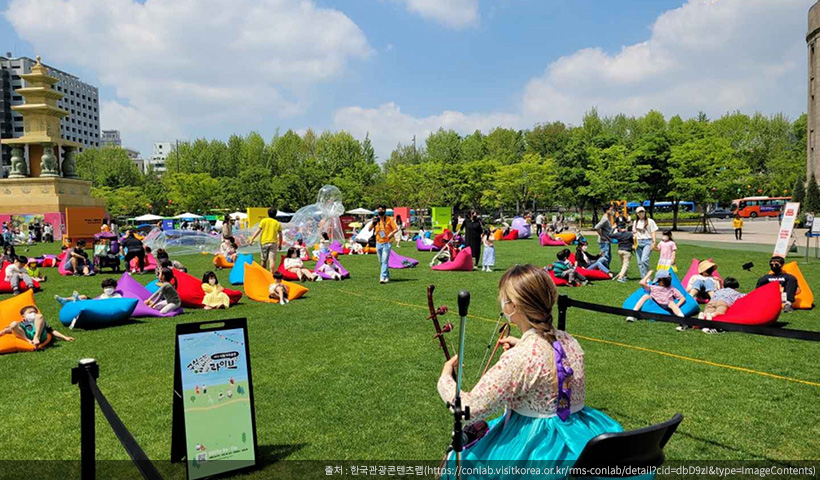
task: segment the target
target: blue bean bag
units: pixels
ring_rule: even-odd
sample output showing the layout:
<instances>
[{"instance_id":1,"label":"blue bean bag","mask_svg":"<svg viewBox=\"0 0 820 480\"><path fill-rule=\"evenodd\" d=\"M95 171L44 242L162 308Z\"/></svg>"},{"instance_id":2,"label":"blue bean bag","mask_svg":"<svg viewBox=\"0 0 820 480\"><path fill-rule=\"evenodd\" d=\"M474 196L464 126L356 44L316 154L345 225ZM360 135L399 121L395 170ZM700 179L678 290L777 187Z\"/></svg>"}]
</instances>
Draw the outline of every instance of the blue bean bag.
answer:
<instances>
[{"instance_id":1,"label":"blue bean bag","mask_svg":"<svg viewBox=\"0 0 820 480\"><path fill-rule=\"evenodd\" d=\"M253 262L253 254L237 254L237 257L232 268L229 276L229 280L232 285L240 285L244 283L244 275L245 265Z\"/></svg>"},{"instance_id":2,"label":"blue bean bag","mask_svg":"<svg viewBox=\"0 0 820 480\"><path fill-rule=\"evenodd\" d=\"M121 298L82 300L68 303L62 307L59 313L59 319L64 326L70 326L73 320L77 318L74 328L98 328L120 323L130 318L138 303L136 298Z\"/></svg>"},{"instance_id":3,"label":"blue bean bag","mask_svg":"<svg viewBox=\"0 0 820 480\"><path fill-rule=\"evenodd\" d=\"M681 306L681 310L685 316L692 316L697 314L700 310L697 301L689 294L688 294L674 272L670 272L672 281L672 287L678 290L685 297L685 303ZM628 297L623 303L622 308L633 310L635 306L642 296L647 293L642 287ZM654 300L648 299L640 310L643 312L661 314L671 314L671 312L661 307L654 301Z\"/></svg>"}]
</instances>

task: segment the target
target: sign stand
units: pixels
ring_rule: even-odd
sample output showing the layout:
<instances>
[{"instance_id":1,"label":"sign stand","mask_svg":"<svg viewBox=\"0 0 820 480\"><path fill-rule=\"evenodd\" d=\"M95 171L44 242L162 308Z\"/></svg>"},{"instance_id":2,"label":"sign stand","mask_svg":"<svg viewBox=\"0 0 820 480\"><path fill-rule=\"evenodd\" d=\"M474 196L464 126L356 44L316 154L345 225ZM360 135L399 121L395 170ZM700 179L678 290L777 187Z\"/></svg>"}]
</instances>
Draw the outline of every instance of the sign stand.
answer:
<instances>
[{"instance_id":1,"label":"sign stand","mask_svg":"<svg viewBox=\"0 0 820 480\"><path fill-rule=\"evenodd\" d=\"M210 478L252 469L258 464L256 423L246 318L176 325L172 418L171 462L186 461L187 479ZM214 429L214 424L222 426Z\"/></svg>"}]
</instances>

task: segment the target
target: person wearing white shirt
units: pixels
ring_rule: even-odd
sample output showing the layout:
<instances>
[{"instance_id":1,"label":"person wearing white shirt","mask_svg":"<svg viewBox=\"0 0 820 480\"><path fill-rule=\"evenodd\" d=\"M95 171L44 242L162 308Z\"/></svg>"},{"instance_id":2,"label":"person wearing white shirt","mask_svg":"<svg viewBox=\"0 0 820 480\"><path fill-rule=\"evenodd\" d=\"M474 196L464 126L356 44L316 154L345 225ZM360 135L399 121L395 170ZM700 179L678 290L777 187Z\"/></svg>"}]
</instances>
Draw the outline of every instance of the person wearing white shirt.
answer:
<instances>
[{"instance_id":1,"label":"person wearing white shirt","mask_svg":"<svg viewBox=\"0 0 820 480\"><path fill-rule=\"evenodd\" d=\"M636 209L637 218L633 221L632 229L634 237L637 241L637 250L636 255L638 262L640 273L642 278L646 276L650 266L650 259L652 250L656 248L657 241L656 236L658 228L654 220L647 217L645 208L641 206Z\"/></svg>"}]
</instances>

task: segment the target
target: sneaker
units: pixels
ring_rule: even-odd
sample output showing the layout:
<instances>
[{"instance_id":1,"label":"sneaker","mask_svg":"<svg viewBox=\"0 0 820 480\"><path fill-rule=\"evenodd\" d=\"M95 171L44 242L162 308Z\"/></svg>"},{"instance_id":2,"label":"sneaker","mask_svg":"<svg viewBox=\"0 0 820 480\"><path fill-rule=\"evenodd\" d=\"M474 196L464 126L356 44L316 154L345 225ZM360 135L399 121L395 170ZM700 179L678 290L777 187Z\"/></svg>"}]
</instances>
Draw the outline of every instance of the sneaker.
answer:
<instances>
[{"instance_id":1,"label":"sneaker","mask_svg":"<svg viewBox=\"0 0 820 480\"><path fill-rule=\"evenodd\" d=\"M629 322L635 322L638 320L635 317L629 316L627 318L626 316L626 321Z\"/></svg>"},{"instance_id":2,"label":"sneaker","mask_svg":"<svg viewBox=\"0 0 820 480\"><path fill-rule=\"evenodd\" d=\"M389 279L384 279L384 283L386 284L389 283Z\"/></svg>"},{"instance_id":3,"label":"sneaker","mask_svg":"<svg viewBox=\"0 0 820 480\"><path fill-rule=\"evenodd\" d=\"M681 332L687 330L687 327L684 325L680 325L676 327L676 330Z\"/></svg>"},{"instance_id":4,"label":"sneaker","mask_svg":"<svg viewBox=\"0 0 820 480\"><path fill-rule=\"evenodd\" d=\"M318 282L323 281L323 278L318 276L316 278L315 276L315 281Z\"/></svg>"},{"instance_id":5,"label":"sneaker","mask_svg":"<svg viewBox=\"0 0 820 480\"><path fill-rule=\"evenodd\" d=\"M711 330L711 329L705 327L701 329L703 333L707 333L708 334L712 333Z\"/></svg>"},{"instance_id":6,"label":"sneaker","mask_svg":"<svg viewBox=\"0 0 820 480\"><path fill-rule=\"evenodd\" d=\"M789 303L785 303L782 310L785 313L790 313L794 311L794 310L793 306Z\"/></svg>"},{"instance_id":7,"label":"sneaker","mask_svg":"<svg viewBox=\"0 0 820 480\"><path fill-rule=\"evenodd\" d=\"M386 283L384 278L381 278L379 281L380 284L382 284Z\"/></svg>"},{"instance_id":8,"label":"sneaker","mask_svg":"<svg viewBox=\"0 0 820 480\"><path fill-rule=\"evenodd\" d=\"M20 288L15 288L17 289L13 289L13 296L16 296L20 294L21 293L19 289Z\"/></svg>"},{"instance_id":9,"label":"sneaker","mask_svg":"<svg viewBox=\"0 0 820 480\"><path fill-rule=\"evenodd\" d=\"M627 279L624 277L622 278L620 278L616 281L619 283L627 283Z\"/></svg>"}]
</instances>

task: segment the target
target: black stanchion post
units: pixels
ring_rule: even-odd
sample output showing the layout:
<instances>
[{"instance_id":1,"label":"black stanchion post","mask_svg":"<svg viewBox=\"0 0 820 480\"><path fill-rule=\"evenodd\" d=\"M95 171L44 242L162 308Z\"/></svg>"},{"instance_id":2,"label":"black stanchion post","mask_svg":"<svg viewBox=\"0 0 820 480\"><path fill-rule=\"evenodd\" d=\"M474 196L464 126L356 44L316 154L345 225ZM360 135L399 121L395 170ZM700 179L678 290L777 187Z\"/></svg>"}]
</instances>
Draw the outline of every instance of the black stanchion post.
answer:
<instances>
[{"instance_id":1,"label":"black stanchion post","mask_svg":"<svg viewBox=\"0 0 820 480\"><path fill-rule=\"evenodd\" d=\"M95 359L81 359L76 367L71 370L71 384L79 384L80 394L81 440L81 479L86 480L94 480L96 475L95 468L95 400L89 385L89 378L97 379L99 375L99 367Z\"/></svg>"},{"instance_id":2,"label":"black stanchion post","mask_svg":"<svg viewBox=\"0 0 820 480\"><path fill-rule=\"evenodd\" d=\"M566 295L559 295L558 302L558 324L557 328L562 331L566 331L566 317L569 304L569 297Z\"/></svg>"}]
</instances>

